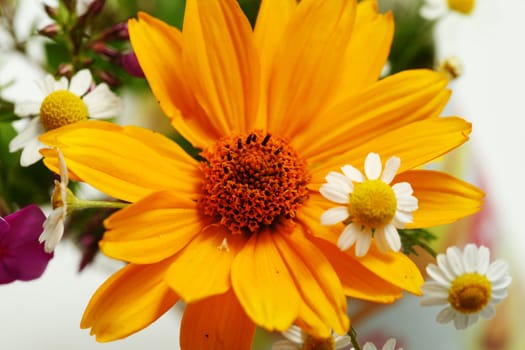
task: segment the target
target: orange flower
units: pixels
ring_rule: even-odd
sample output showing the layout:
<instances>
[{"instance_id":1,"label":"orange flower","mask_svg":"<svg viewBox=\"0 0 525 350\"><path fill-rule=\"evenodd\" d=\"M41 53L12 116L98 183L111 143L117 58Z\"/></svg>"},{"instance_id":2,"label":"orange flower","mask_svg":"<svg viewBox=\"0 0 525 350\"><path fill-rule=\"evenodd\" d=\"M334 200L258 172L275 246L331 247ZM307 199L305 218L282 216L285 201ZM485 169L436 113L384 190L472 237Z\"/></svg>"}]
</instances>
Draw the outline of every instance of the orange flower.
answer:
<instances>
[{"instance_id":1,"label":"orange flower","mask_svg":"<svg viewBox=\"0 0 525 350\"><path fill-rule=\"evenodd\" d=\"M183 32L143 13L129 22L130 40L155 97L175 128L196 147L202 149L203 162L191 158L176 143L156 133L137 127L124 127L97 121L80 123L47 133L41 138L44 143L60 147L73 177L87 182L110 195L133 204L109 217L101 247L104 254L130 263L106 281L91 299L81 323L103 342L125 337L151 324L181 298L188 305L182 318L181 345L183 349L249 349L256 324L269 330L285 331L293 322L313 336L323 338L349 330L345 296L390 303L401 296L402 289L419 295L423 279L414 264L402 253L380 254L373 244L367 256L359 259L351 252L342 252L335 246L341 229L321 225L320 216L331 205L318 191L327 173L347 163L361 167L368 152L375 151L385 158L396 155L402 162L395 181L410 181L420 204L413 221L416 227L447 223L479 210L482 192L459 180L437 172L411 170L455 148L467 140L471 125L459 118L438 118L449 96L446 78L435 72L421 70L405 72L376 82L388 54L393 34L392 14L378 15L376 1L357 2L341 0L263 1L253 31L236 1L187 0ZM56 154L45 150L47 166L56 170Z\"/></svg>"}]
</instances>

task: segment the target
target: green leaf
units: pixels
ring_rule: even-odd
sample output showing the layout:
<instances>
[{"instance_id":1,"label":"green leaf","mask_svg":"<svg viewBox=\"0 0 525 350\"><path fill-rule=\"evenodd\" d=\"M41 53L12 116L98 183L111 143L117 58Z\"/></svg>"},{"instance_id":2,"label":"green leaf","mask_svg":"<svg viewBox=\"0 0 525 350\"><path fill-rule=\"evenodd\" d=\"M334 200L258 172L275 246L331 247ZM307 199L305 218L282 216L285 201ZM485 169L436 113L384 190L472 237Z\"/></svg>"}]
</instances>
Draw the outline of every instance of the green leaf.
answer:
<instances>
[{"instance_id":1,"label":"green leaf","mask_svg":"<svg viewBox=\"0 0 525 350\"><path fill-rule=\"evenodd\" d=\"M418 255L417 251L413 248L420 247L425 250L430 254L435 257L437 253L431 248L430 243L436 239L436 236L432 233L425 229L398 229L402 244L402 249L405 254L413 254Z\"/></svg>"}]
</instances>

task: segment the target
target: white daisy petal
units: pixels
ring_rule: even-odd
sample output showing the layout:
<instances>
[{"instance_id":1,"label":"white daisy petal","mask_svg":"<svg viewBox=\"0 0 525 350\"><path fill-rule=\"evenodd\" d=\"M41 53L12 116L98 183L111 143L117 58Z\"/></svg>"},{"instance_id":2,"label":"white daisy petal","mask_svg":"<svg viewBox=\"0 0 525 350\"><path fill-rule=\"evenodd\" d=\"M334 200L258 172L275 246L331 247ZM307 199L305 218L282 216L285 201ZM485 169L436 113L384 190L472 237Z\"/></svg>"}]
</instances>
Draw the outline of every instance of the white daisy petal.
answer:
<instances>
[{"instance_id":1,"label":"white daisy petal","mask_svg":"<svg viewBox=\"0 0 525 350\"><path fill-rule=\"evenodd\" d=\"M469 244L465 246L463 256L464 268L467 273L475 272L477 267L478 254L478 250L474 244Z\"/></svg>"},{"instance_id":2,"label":"white daisy petal","mask_svg":"<svg viewBox=\"0 0 525 350\"><path fill-rule=\"evenodd\" d=\"M75 74L71 79L69 86L69 91L80 97L84 95L89 89L93 81L92 75L89 69L82 69Z\"/></svg>"},{"instance_id":3,"label":"white daisy petal","mask_svg":"<svg viewBox=\"0 0 525 350\"><path fill-rule=\"evenodd\" d=\"M340 187L346 191L348 195L349 194L351 193L353 189L353 185L351 180L343 174L335 172L329 172L325 178L325 180L329 183Z\"/></svg>"},{"instance_id":4,"label":"white daisy petal","mask_svg":"<svg viewBox=\"0 0 525 350\"><path fill-rule=\"evenodd\" d=\"M320 192L322 196L331 201L340 204L348 204L349 196L348 198L348 193L346 193L344 189L342 189L338 186L333 186L335 185L325 183L320 187L319 192Z\"/></svg>"},{"instance_id":5,"label":"white daisy petal","mask_svg":"<svg viewBox=\"0 0 525 350\"><path fill-rule=\"evenodd\" d=\"M391 250L396 252L400 251L401 247L401 240L399 234L397 230L394 226L389 224L384 227L384 235L390 249Z\"/></svg>"},{"instance_id":6,"label":"white daisy petal","mask_svg":"<svg viewBox=\"0 0 525 350\"><path fill-rule=\"evenodd\" d=\"M456 275L460 275L464 273L464 269L462 260L461 258L462 254L459 248L455 246L447 248L446 253L450 268Z\"/></svg>"},{"instance_id":7,"label":"white daisy petal","mask_svg":"<svg viewBox=\"0 0 525 350\"><path fill-rule=\"evenodd\" d=\"M468 315L459 313L456 313L454 320L454 325L456 329L461 330L466 329L468 325Z\"/></svg>"},{"instance_id":8,"label":"white daisy petal","mask_svg":"<svg viewBox=\"0 0 525 350\"><path fill-rule=\"evenodd\" d=\"M411 223L413 220L413 213L399 210L397 210L394 216L393 223L396 228L404 228L406 223Z\"/></svg>"},{"instance_id":9,"label":"white daisy petal","mask_svg":"<svg viewBox=\"0 0 525 350\"><path fill-rule=\"evenodd\" d=\"M67 78L63 77L62 77L58 80L53 80L54 90L52 91L67 90L68 90L68 86L69 84Z\"/></svg>"},{"instance_id":10,"label":"white daisy petal","mask_svg":"<svg viewBox=\"0 0 525 350\"><path fill-rule=\"evenodd\" d=\"M39 117L36 117L31 120L21 132L10 141L9 148L10 152L15 152L23 148L29 144L33 140L37 138L45 131L42 125L41 125Z\"/></svg>"},{"instance_id":11,"label":"white daisy petal","mask_svg":"<svg viewBox=\"0 0 525 350\"><path fill-rule=\"evenodd\" d=\"M351 340L350 336L346 335L341 336L339 335L334 335L335 344L335 348L338 349L345 349L351 345Z\"/></svg>"},{"instance_id":12,"label":"white daisy petal","mask_svg":"<svg viewBox=\"0 0 525 350\"><path fill-rule=\"evenodd\" d=\"M467 316L467 324L466 328L470 327L471 326L476 323L479 319L479 314L470 314L468 315Z\"/></svg>"},{"instance_id":13,"label":"white daisy petal","mask_svg":"<svg viewBox=\"0 0 525 350\"><path fill-rule=\"evenodd\" d=\"M385 168L381 177L382 181L388 184L392 181L396 174L400 166L400 158L398 157L390 157L386 163Z\"/></svg>"},{"instance_id":14,"label":"white daisy petal","mask_svg":"<svg viewBox=\"0 0 525 350\"><path fill-rule=\"evenodd\" d=\"M395 198L397 199L397 209L404 211L410 212L414 211L418 209L418 201L416 197L412 196L403 196Z\"/></svg>"},{"instance_id":15,"label":"white daisy petal","mask_svg":"<svg viewBox=\"0 0 525 350\"><path fill-rule=\"evenodd\" d=\"M22 117L26 117L36 115L40 113L40 109L41 103L43 101L25 101L17 103L16 102L14 109L14 113L18 116Z\"/></svg>"},{"instance_id":16,"label":"white daisy petal","mask_svg":"<svg viewBox=\"0 0 525 350\"><path fill-rule=\"evenodd\" d=\"M494 317L495 313L495 308L491 305L490 304L486 306L480 313L481 316L486 319L491 319Z\"/></svg>"},{"instance_id":17,"label":"white daisy petal","mask_svg":"<svg viewBox=\"0 0 525 350\"><path fill-rule=\"evenodd\" d=\"M304 337L303 332L301 328L294 325L291 325L286 331L282 332L282 335L286 338L292 342L299 344L303 343Z\"/></svg>"},{"instance_id":18,"label":"white daisy petal","mask_svg":"<svg viewBox=\"0 0 525 350\"><path fill-rule=\"evenodd\" d=\"M495 291L505 289L509 286L512 280L512 279L510 276L506 275L501 278L491 281L493 291Z\"/></svg>"},{"instance_id":19,"label":"white daisy petal","mask_svg":"<svg viewBox=\"0 0 525 350\"><path fill-rule=\"evenodd\" d=\"M383 350L394 350L396 344L396 340L394 338L390 338L384 345L382 349Z\"/></svg>"},{"instance_id":20,"label":"white daisy petal","mask_svg":"<svg viewBox=\"0 0 525 350\"><path fill-rule=\"evenodd\" d=\"M299 347L295 344L292 342L288 340L279 340L275 342L274 342L271 349L274 350L300 350L300 347Z\"/></svg>"},{"instance_id":21,"label":"white daisy petal","mask_svg":"<svg viewBox=\"0 0 525 350\"><path fill-rule=\"evenodd\" d=\"M407 182L402 182L392 185L392 188L397 197L407 197L412 195L413 194L413 190L411 185Z\"/></svg>"},{"instance_id":22,"label":"white daisy petal","mask_svg":"<svg viewBox=\"0 0 525 350\"><path fill-rule=\"evenodd\" d=\"M45 145L37 139L33 139L26 145L21 154L20 163L21 166L26 167L31 165L37 162L42 159L42 155L40 154L39 150L48 146Z\"/></svg>"},{"instance_id":23,"label":"white daisy petal","mask_svg":"<svg viewBox=\"0 0 525 350\"><path fill-rule=\"evenodd\" d=\"M41 80L37 81L37 84L39 88L42 92L44 96L44 97L50 94L55 91L56 91L55 86L55 80L52 75L48 74ZM67 88L67 84L66 86L65 90Z\"/></svg>"},{"instance_id":24,"label":"white daisy petal","mask_svg":"<svg viewBox=\"0 0 525 350\"><path fill-rule=\"evenodd\" d=\"M91 118L100 119L115 117L121 112L121 101L119 97L112 92L106 84L100 84L91 91L85 96L84 95L83 100L86 105L88 109L88 113Z\"/></svg>"},{"instance_id":25,"label":"white daisy petal","mask_svg":"<svg viewBox=\"0 0 525 350\"><path fill-rule=\"evenodd\" d=\"M322 214L320 218L320 221L322 225L333 225L341 222L348 218L349 214L348 213L347 207L336 207L329 209Z\"/></svg>"},{"instance_id":26,"label":"white daisy petal","mask_svg":"<svg viewBox=\"0 0 525 350\"><path fill-rule=\"evenodd\" d=\"M385 254L389 252L390 248L387 240L385 236L384 228L380 228L375 231L374 236L374 241L376 245L380 251L381 252Z\"/></svg>"},{"instance_id":27,"label":"white daisy petal","mask_svg":"<svg viewBox=\"0 0 525 350\"><path fill-rule=\"evenodd\" d=\"M454 272L451 268L445 254L439 254L436 259L439 267L442 272L448 281L451 282L456 278L456 274Z\"/></svg>"},{"instance_id":28,"label":"white daisy petal","mask_svg":"<svg viewBox=\"0 0 525 350\"><path fill-rule=\"evenodd\" d=\"M447 7L444 0L438 1L440 2L435 1L431 1L427 0L425 4L420 8L420 16L428 20L435 20L441 17L447 13Z\"/></svg>"},{"instance_id":29,"label":"white daisy petal","mask_svg":"<svg viewBox=\"0 0 525 350\"><path fill-rule=\"evenodd\" d=\"M447 307L440 311L436 317L436 321L439 323L445 324L449 322L454 319L457 313L455 310L450 307Z\"/></svg>"},{"instance_id":30,"label":"white daisy petal","mask_svg":"<svg viewBox=\"0 0 525 350\"><path fill-rule=\"evenodd\" d=\"M507 263L501 260L495 260L489 267L487 271L487 277L491 282L496 280L507 273L508 267Z\"/></svg>"},{"instance_id":31,"label":"white daisy petal","mask_svg":"<svg viewBox=\"0 0 525 350\"><path fill-rule=\"evenodd\" d=\"M344 229L338 239L338 241L337 245L340 249L344 251L351 247L356 241L360 232L359 228L354 224L353 225L352 223L347 226Z\"/></svg>"},{"instance_id":32,"label":"white daisy petal","mask_svg":"<svg viewBox=\"0 0 525 350\"><path fill-rule=\"evenodd\" d=\"M341 168L341 170L345 176L346 176L354 182L356 182L360 183L364 181L364 177L362 173L359 170L354 167L350 165L346 165Z\"/></svg>"},{"instance_id":33,"label":"white daisy petal","mask_svg":"<svg viewBox=\"0 0 525 350\"><path fill-rule=\"evenodd\" d=\"M369 249L371 244L371 235L366 232L360 231L357 237L355 249L355 253L357 257L360 257L365 256Z\"/></svg>"},{"instance_id":34,"label":"white daisy petal","mask_svg":"<svg viewBox=\"0 0 525 350\"><path fill-rule=\"evenodd\" d=\"M370 152L367 156L365 160L364 168L366 177L371 180L377 180L381 174L382 169L382 165L380 157L377 153Z\"/></svg>"},{"instance_id":35,"label":"white daisy petal","mask_svg":"<svg viewBox=\"0 0 525 350\"><path fill-rule=\"evenodd\" d=\"M488 248L484 246L480 246L479 248L478 255L478 261L477 272L480 274L485 275L487 272L490 262L490 252Z\"/></svg>"},{"instance_id":36,"label":"white daisy petal","mask_svg":"<svg viewBox=\"0 0 525 350\"><path fill-rule=\"evenodd\" d=\"M445 286L450 286L451 281L437 265L433 264L429 264L426 268L426 270L428 274L432 279L441 284Z\"/></svg>"},{"instance_id":37,"label":"white daisy petal","mask_svg":"<svg viewBox=\"0 0 525 350\"><path fill-rule=\"evenodd\" d=\"M52 212L46 220L43 225L43 231L39 238L39 243L45 242L45 251L49 253L53 251L62 237L64 232L63 213L62 208L56 208Z\"/></svg>"}]
</instances>

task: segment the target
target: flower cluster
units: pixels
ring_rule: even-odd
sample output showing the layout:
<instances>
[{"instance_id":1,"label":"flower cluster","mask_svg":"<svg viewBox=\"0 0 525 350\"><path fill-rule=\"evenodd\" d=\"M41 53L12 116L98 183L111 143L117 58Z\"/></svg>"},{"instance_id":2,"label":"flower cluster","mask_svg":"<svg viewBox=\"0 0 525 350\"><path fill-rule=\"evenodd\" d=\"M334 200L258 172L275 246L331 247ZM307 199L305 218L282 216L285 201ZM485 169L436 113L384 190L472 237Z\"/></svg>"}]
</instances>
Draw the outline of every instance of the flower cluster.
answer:
<instances>
[{"instance_id":1,"label":"flower cluster","mask_svg":"<svg viewBox=\"0 0 525 350\"><path fill-rule=\"evenodd\" d=\"M510 280L503 262L490 263L487 247L450 248L426 269L433 281L426 282L410 254L413 244L428 248L427 236L413 234L472 215L480 209L485 194L475 186L444 172L426 169L427 164L467 142L472 124L459 117L441 117L450 94L447 75L428 69L408 69L382 78L394 36L393 13L379 13L377 0L285 1L263 0L252 18L235 0L186 0L183 30L142 11L128 21L97 31L93 18L103 11L104 1L63 1L55 8L45 8L55 22L40 32L71 49L69 61L57 65L57 78L47 74L39 84L41 94L12 103L12 110L25 126L9 141L9 152L21 152L19 165L32 168L42 163L61 178L55 179L48 219L33 205L0 220L0 277L3 283L39 277L67 229L66 218L71 217L72 232L97 223L105 233L95 241L106 256L127 263L100 286L88 303L80 324L103 342L124 338L149 326L180 301L187 305L182 317L180 343L182 349L250 349L257 327L285 335L271 349L361 349L348 314L348 300L357 299L378 303L393 303L407 293L422 297L423 305L448 305L438 316L438 322L454 321L457 328L467 328L481 316L492 317L495 305L505 297ZM123 125L107 119L120 115L124 102L120 100L109 64L118 62L137 84L146 82L178 136L172 138L144 127ZM77 199L74 185L80 183L91 185L105 200ZM88 225L72 213L88 208L104 213ZM111 40L116 38L131 45L117 50ZM394 350L397 340L389 339L382 350ZM20 217L27 215L29 224L20 227ZM377 349L372 343L365 343L363 350Z\"/></svg>"}]
</instances>

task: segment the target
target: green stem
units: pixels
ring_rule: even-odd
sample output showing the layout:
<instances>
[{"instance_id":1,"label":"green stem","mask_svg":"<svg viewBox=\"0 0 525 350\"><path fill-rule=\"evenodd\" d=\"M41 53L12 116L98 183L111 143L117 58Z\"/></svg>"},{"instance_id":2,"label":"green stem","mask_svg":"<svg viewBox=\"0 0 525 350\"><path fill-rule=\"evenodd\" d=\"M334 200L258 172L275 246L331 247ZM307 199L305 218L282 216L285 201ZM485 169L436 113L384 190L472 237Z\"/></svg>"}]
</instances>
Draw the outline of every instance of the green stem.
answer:
<instances>
[{"instance_id":1,"label":"green stem","mask_svg":"<svg viewBox=\"0 0 525 350\"><path fill-rule=\"evenodd\" d=\"M354 328L352 326L349 333L349 337L350 335L352 345L355 350L361 350L361 348L357 339L357 334Z\"/></svg>"},{"instance_id":2,"label":"green stem","mask_svg":"<svg viewBox=\"0 0 525 350\"><path fill-rule=\"evenodd\" d=\"M100 208L115 208L120 209L125 207L129 204L127 203L122 202L106 201L99 201L83 200L77 199L74 203L68 204L69 208L74 209Z\"/></svg>"}]
</instances>

